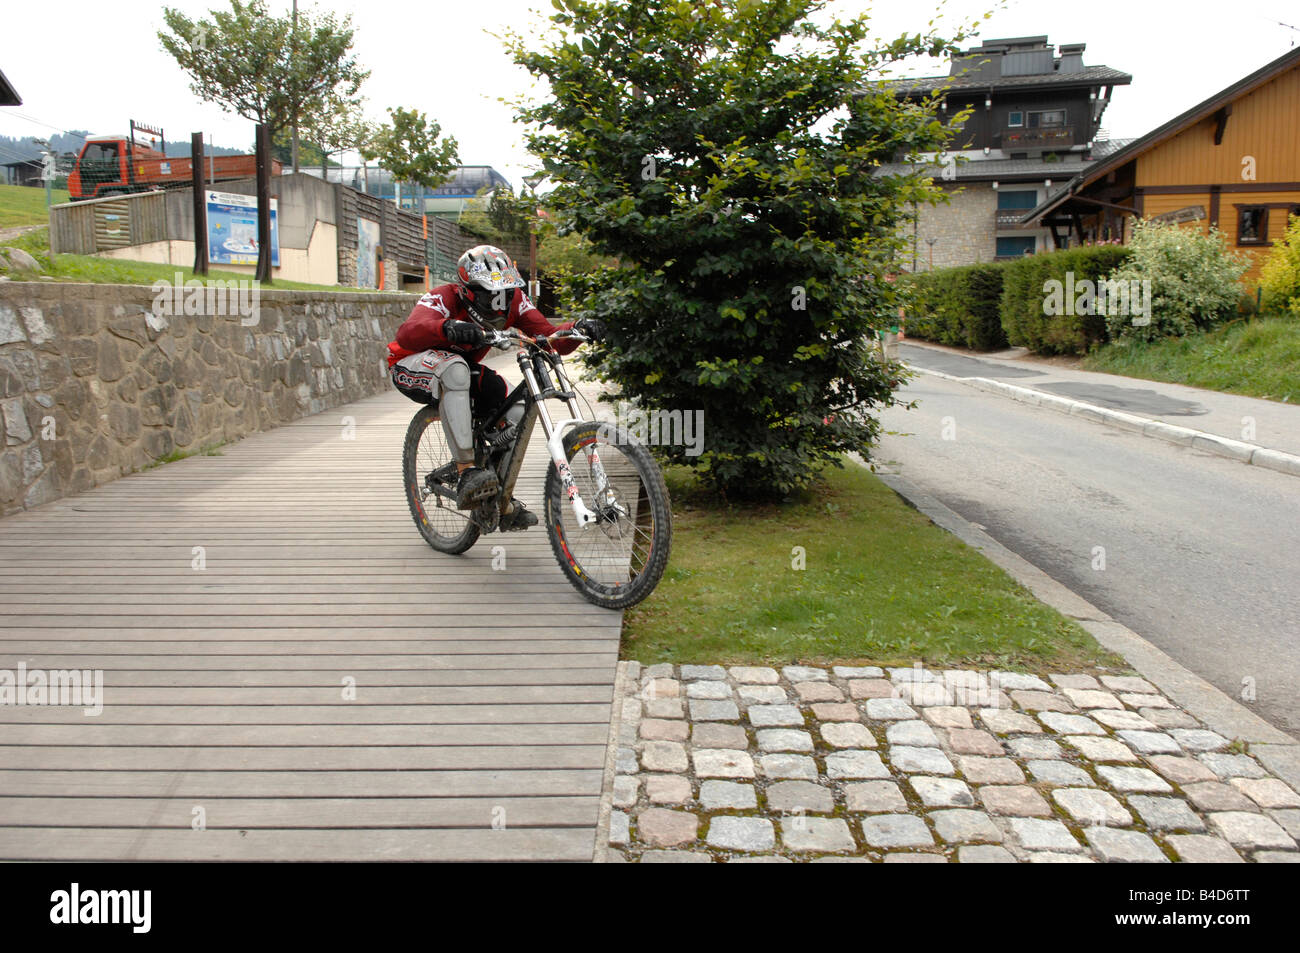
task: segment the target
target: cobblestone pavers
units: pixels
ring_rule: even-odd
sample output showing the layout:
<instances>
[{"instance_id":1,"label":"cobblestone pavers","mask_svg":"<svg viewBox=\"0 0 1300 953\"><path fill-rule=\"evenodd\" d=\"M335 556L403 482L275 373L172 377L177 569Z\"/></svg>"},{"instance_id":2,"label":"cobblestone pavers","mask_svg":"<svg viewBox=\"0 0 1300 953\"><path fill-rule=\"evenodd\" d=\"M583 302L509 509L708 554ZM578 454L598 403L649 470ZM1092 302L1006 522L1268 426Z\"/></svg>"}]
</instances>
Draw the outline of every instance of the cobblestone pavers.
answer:
<instances>
[{"instance_id":1,"label":"cobblestone pavers","mask_svg":"<svg viewBox=\"0 0 1300 953\"><path fill-rule=\"evenodd\" d=\"M1059 673L1048 675L854 665L722 666L626 664L612 790L608 860L646 863L847 861L899 863L1300 862L1300 794L1267 771L1244 747L1197 722L1139 676Z\"/></svg>"}]
</instances>

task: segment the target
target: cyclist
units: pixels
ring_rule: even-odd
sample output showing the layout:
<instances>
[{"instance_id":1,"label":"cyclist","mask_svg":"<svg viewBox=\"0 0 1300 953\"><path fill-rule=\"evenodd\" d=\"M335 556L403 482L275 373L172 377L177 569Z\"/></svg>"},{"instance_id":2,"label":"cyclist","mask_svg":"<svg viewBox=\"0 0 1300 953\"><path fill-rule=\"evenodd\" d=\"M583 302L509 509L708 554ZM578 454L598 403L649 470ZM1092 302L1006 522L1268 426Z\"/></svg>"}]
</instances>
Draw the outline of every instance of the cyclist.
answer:
<instances>
[{"instance_id":1,"label":"cyclist","mask_svg":"<svg viewBox=\"0 0 1300 953\"><path fill-rule=\"evenodd\" d=\"M505 399L509 390L502 376L480 363L488 352L486 327L501 330L512 327L534 337L572 328L595 341L604 336L604 323L592 318L555 326L535 307L523 291L524 282L515 264L505 252L495 246L480 245L466 251L457 262L457 281L438 286L422 295L388 347L388 364L394 385L404 395L420 403L439 402L441 425L459 472L455 503L459 509L472 509L494 498L500 488L494 471L475 466L471 420L487 418ZM536 516L515 500L508 515L503 516L501 529L521 529L537 524ZM524 410L518 403L508 413L503 426L516 426ZM565 355L579 346L577 340L556 341L555 350Z\"/></svg>"}]
</instances>

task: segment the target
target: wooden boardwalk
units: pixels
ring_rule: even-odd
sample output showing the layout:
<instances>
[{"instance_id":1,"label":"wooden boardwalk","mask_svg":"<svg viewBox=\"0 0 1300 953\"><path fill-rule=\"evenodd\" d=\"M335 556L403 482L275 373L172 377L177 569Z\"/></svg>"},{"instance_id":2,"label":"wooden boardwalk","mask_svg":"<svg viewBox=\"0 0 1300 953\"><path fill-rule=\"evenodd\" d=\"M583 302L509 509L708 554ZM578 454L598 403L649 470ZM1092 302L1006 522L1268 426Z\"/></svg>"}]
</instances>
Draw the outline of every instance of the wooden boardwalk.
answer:
<instances>
[{"instance_id":1,"label":"wooden boardwalk","mask_svg":"<svg viewBox=\"0 0 1300 953\"><path fill-rule=\"evenodd\" d=\"M0 705L0 858L19 860L588 860L592 859L622 615L590 606L564 580L542 529L485 537L463 557L431 551L411 524L400 482L401 443L415 404L390 392L225 446L219 456L190 458L0 521L0 669L102 669L104 709L94 718L73 707ZM542 440L534 438L517 495L539 510L545 458ZM490 568L496 546L504 546L505 571ZM346 440L344 418L355 419L355 438ZM355 679L355 700L344 698L349 679Z\"/></svg>"}]
</instances>

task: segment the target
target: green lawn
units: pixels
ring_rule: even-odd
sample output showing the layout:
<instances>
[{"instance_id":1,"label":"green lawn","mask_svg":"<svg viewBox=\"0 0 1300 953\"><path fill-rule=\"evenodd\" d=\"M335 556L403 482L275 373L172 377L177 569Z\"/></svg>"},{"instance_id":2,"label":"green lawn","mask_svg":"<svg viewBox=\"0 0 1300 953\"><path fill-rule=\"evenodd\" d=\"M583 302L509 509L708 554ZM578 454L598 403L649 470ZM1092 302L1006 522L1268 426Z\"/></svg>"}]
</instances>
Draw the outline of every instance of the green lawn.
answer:
<instances>
[{"instance_id":1,"label":"green lawn","mask_svg":"<svg viewBox=\"0 0 1300 953\"><path fill-rule=\"evenodd\" d=\"M33 255L42 266L42 274L60 281L76 282L150 285L159 280L173 281L178 271L184 281L196 278L203 281L251 279L251 274L226 271L210 270L207 276L196 276L190 266L168 265L89 256L64 254L52 255L49 247L48 228L40 228L0 243L0 247L19 247ZM276 279L269 287L273 289L337 292L374 292L374 289L348 288L332 285L320 285Z\"/></svg>"},{"instance_id":2,"label":"green lawn","mask_svg":"<svg viewBox=\"0 0 1300 953\"><path fill-rule=\"evenodd\" d=\"M6 185L0 185L0 229L28 225L47 224L49 220L44 188ZM70 201L70 195L66 190L56 189L52 191L52 203L57 204Z\"/></svg>"},{"instance_id":3,"label":"green lawn","mask_svg":"<svg viewBox=\"0 0 1300 953\"><path fill-rule=\"evenodd\" d=\"M1238 321L1209 332L1151 343L1133 342L1116 342L1105 345L1083 361L1084 369L1187 385L1286 402L1300 402L1300 320L1292 318L1264 318L1251 321Z\"/></svg>"},{"instance_id":4,"label":"green lawn","mask_svg":"<svg viewBox=\"0 0 1300 953\"><path fill-rule=\"evenodd\" d=\"M1050 671L1106 666L1126 667L1074 623L1038 601L993 564L911 508L866 469L849 463L844 470L828 470L822 486L805 499L782 505L723 506L700 494L687 472L675 470L668 474L674 505L674 549L665 577L653 597L625 614L623 657L644 662L774 663L852 660L880 664L959 664ZM792 550L803 546L807 568L792 569Z\"/></svg>"}]
</instances>

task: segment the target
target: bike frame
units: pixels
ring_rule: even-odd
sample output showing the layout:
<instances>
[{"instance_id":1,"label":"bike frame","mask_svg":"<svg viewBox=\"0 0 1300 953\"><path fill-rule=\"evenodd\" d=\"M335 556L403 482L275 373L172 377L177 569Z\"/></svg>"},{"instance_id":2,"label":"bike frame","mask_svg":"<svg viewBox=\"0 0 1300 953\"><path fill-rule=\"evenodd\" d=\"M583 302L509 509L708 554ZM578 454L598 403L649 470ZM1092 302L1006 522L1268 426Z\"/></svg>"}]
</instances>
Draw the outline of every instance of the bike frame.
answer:
<instances>
[{"instance_id":1,"label":"bike frame","mask_svg":"<svg viewBox=\"0 0 1300 953\"><path fill-rule=\"evenodd\" d=\"M549 348L549 338L530 339L509 328L512 333L496 331L488 344L503 350L518 341L516 359L524 378L507 396L504 402L481 426L480 433L487 434L498 427L511 407L522 402L526 408L516 438L502 462L505 473L498 473L503 487L500 498L502 506L508 506L535 423L539 418L546 438L547 448L579 525L584 527L597 522L598 516L586 504L581 497L564 452L563 438L569 427L586 422L582 417L576 394L560 354ZM607 479L596 451L593 446L586 450L587 459L599 487L607 488ZM565 401L569 416L553 421L545 403L549 398ZM576 336L569 332L558 332L557 336ZM554 383L548 371L554 371Z\"/></svg>"}]
</instances>

